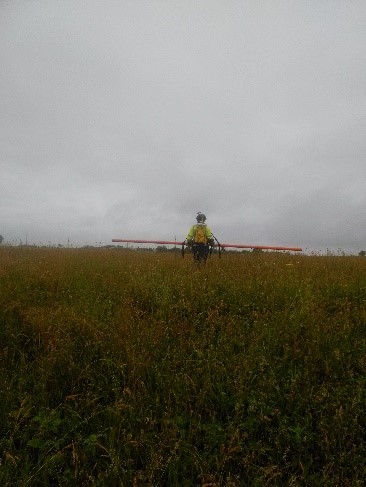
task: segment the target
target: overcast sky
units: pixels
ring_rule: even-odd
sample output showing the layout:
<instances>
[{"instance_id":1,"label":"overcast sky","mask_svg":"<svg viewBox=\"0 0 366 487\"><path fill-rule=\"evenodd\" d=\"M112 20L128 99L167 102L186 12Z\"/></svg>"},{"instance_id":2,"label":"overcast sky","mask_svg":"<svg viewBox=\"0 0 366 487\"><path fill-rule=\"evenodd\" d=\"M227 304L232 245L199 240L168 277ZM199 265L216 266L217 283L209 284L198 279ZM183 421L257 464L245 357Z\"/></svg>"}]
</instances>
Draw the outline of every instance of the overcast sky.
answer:
<instances>
[{"instance_id":1,"label":"overcast sky","mask_svg":"<svg viewBox=\"0 0 366 487\"><path fill-rule=\"evenodd\" d=\"M366 250L366 0L247 1L243 0L0 0L0 232L8 242L79 244L111 243L112 238L184 239L199 210L207 214L207 220L220 242L231 243L301 246L312 252L323 249Z\"/></svg>"}]
</instances>

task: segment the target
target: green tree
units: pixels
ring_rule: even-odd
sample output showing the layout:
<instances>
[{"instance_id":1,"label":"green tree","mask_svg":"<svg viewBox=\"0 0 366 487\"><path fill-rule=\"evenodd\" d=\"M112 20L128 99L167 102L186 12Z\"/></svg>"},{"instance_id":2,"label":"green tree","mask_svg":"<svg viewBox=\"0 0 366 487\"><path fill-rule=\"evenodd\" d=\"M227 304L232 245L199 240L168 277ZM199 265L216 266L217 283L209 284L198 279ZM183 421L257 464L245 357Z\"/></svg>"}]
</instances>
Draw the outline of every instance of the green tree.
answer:
<instances>
[{"instance_id":1,"label":"green tree","mask_svg":"<svg viewBox=\"0 0 366 487\"><path fill-rule=\"evenodd\" d=\"M0 245L1 245L4 239L4 238L1 234L0 236Z\"/></svg>"}]
</instances>

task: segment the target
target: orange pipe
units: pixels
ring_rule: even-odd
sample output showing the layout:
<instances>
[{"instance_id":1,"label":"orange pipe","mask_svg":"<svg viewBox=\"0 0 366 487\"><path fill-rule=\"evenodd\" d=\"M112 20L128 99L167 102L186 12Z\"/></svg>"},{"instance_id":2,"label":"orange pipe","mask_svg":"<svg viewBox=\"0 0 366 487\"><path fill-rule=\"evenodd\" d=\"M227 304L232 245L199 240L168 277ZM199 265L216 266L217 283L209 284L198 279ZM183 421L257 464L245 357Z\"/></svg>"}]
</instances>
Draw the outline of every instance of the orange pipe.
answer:
<instances>
[{"instance_id":1,"label":"orange pipe","mask_svg":"<svg viewBox=\"0 0 366 487\"><path fill-rule=\"evenodd\" d=\"M246 245L236 244L224 244L220 244L220 248L231 248L252 249L267 250L290 251L302 251L302 248L298 247L273 246ZM147 243L167 245L183 245L185 241L176 241L154 240L128 239L112 239L112 242L137 243Z\"/></svg>"},{"instance_id":2,"label":"orange pipe","mask_svg":"<svg viewBox=\"0 0 366 487\"><path fill-rule=\"evenodd\" d=\"M172 244L181 245L185 242L168 241L160 240L150 240L132 239L112 239L112 242L116 242L135 243L144 243L163 244Z\"/></svg>"},{"instance_id":3,"label":"orange pipe","mask_svg":"<svg viewBox=\"0 0 366 487\"><path fill-rule=\"evenodd\" d=\"M228 247L233 248L242 248L266 250L272 249L270 250L279 250L298 251L302 251L302 248L298 247L294 247L274 246L269 246L251 245L231 244L220 244L220 246L224 248Z\"/></svg>"}]
</instances>

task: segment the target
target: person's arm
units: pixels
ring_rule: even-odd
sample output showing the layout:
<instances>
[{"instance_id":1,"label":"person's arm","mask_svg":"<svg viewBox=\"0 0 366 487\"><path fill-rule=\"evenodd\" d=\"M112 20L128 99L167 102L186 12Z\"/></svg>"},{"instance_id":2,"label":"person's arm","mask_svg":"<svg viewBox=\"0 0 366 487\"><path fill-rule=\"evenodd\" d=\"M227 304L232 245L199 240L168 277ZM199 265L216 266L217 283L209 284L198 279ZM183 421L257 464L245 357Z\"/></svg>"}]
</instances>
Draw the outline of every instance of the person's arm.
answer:
<instances>
[{"instance_id":1,"label":"person's arm","mask_svg":"<svg viewBox=\"0 0 366 487\"><path fill-rule=\"evenodd\" d=\"M206 225L206 236L210 245L214 245L214 239L212 231L210 227Z\"/></svg>"}]
</instances>

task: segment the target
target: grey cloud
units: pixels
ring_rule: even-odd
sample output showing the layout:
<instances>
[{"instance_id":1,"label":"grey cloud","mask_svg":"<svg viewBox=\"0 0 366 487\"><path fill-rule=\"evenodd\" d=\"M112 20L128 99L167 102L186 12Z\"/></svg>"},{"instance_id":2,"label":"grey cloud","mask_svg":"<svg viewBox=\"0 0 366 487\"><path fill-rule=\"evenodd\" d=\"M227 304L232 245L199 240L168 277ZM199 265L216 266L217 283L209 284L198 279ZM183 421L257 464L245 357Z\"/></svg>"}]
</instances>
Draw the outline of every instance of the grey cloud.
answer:
<instances>
[{"instance_id":1,"label":"grey cloud","mask_svg":"<svg viewBox=\"0 0 366 487\"><path fill-rule=\"evenodd\" d=\"M168 3L164 2L80 2L76 0L19 2L3 2L0 8L0 108L0 162L1 166L0 193L1 233L9 240L23 238L26 232L37 242L71 239L76 243L101 241L106 244L115 236L167 238L182 238L198 210L205 211L220 240L258 243L357 248L365 246L361 215L364 209L366 102L365 36L366 4L358 0L349 5L331 1L298 3L283 0L272 4L232 1Z\"/></svg>"}]
</instances>

